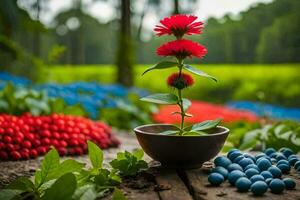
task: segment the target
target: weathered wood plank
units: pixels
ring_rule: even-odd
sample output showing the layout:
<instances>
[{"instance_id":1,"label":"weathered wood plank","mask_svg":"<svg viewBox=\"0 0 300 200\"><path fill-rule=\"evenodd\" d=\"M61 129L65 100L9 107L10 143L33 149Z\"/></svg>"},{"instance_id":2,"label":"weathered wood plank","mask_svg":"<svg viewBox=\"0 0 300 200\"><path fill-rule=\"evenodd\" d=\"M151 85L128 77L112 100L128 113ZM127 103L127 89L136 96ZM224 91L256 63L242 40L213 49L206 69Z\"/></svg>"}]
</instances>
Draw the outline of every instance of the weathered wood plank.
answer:
<instances>
[{"instance_id":1,"label":"weathered wood plank","mask_svg":"<svg viewBox=\"0 0 300 200\"><path fill-rule=\"evenodd\" d=\"M189 192L184 183L177 174L176 170L159 169L159 173L157 173L155 178L158 186L164 188L164 190L159 191L159 195L162 200L192 200L192 196L189 193Z\"/></svg>"},{"instance_id":2,"label":"weathered wood plank","mask_svg":"<svg viewBox=\"0 0 300 200\"><path fill-rule=\"evenodd\" d=\"M221 199L225 200L228 199L233 200L257 199L251 192L245 193L241 193L237 192L236 188L232 186L227 182L223 183L220 187L215 187L211 186L207 180L207 175L201 168L196 170L187 170L186 172L187 178L192 189L194 194L193 193L194 199L205 200L212 200L216 199L217 200ZM264 194L263 198L270 200L281 200L279 199L291 200L300 199L300 180L299 176L297 176L295 171L292 171L291 175L287 175L284 177L292 177L297 183L296 190L286 190L280 195L273 194L269 191Z\"/></svg>"}]
</instances>

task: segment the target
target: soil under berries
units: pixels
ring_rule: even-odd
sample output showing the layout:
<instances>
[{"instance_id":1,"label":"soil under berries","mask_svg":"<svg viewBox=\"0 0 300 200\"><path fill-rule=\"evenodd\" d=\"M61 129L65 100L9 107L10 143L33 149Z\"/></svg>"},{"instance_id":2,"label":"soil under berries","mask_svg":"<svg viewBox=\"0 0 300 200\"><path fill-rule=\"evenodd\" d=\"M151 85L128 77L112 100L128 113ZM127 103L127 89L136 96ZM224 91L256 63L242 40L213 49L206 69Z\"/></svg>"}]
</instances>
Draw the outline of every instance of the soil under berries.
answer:
<instances>
[{"instance_id":1,"label":"soil under berries","mask_svg":"<svg viewBox=\"0 0 300 200\"><path fill-rule=\"evenodd\" d=\"M0 117L0 160L15 160L35 158L46 153L52 146L56 148L61 156L68 155L79 155L87 153L87 140L90 140L99 145L100 148L105 149L111 147L118 147L119 142L112 133L111 128L102 122L91 120L83 117L54 114L46 116L33 116L27 113L20 116L1 114Z\"/></svg>"}]
</instances>

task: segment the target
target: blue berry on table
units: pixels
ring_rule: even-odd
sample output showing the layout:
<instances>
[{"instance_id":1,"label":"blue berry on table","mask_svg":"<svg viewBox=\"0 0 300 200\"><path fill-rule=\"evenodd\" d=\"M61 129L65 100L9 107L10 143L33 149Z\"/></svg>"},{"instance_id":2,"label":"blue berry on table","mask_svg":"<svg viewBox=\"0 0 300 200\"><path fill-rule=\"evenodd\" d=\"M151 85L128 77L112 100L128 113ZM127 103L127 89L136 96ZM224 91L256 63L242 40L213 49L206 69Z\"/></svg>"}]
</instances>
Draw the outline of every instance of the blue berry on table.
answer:
<instances>
[{"instance_id":1,"label":"blue berry on table","mask_svg":"<svg viewBox=\"0 0 300 200\"><path fill-rule=\"evenodd\" d=\"M247 192L250 188L252 183L251 182L248 178L244 177L242 177L238 179L235 184L236 187L239 192Z\"/></svg>"},{"instance_id":2,"label":"blue berry on table","mask_svg":"<svg viewBox=\"0 0 300 200\"><path fill-rule=\"evenodd\" d=\"M243 168L244 168L251 164L253 164L255 163L251 160L253 159L247 158L242 158L244 159L240 160L238 164Z\"/></svg>"},{"instance_id":3,"label":"blue berry on table","mask_svg":"<svg viewBox=\"0 0 300 200\"><path fill-rule=\"evenodd\" d=\"M250 180L253 184L254 183L258 181L265 181L264 177L261 175L255 175L251 177Z\"/></svg>"},{"instance_id":4,"label":"blue berry on table","mask_svg":"<svg viewBox=\"0 0 300 200\"><path fill-rule=\"evenodd\" d=\"M231 162L227 157L223 156L218 156L214 161L215 165L218 166L223 166L221 167L227 168L227 166L231 164Z\"/></svg>"},{"instance_id":5,"label":"blue berry on table","mask_svg":"<svg viewBox=\"0 0 300 200\"><path fill-rule=\"evenodd\" d=\"M256 164L251 164L249 165L244 169L245 171L251 168L253 168L259 171L260 171L260 170Z\"/></svg>"},{"instance_id":6,"label":"blue berry on table","mask_svg":"<svg viewBox=\"0 0 300 200\"><path fill-rule=\"evenodd\" d=\"M267 178L265 181L269 186L270 182L274 179L272 178Z\"/></svg>"},{"instance_id":7,"label":"blue berry on table","mask_svg":"<svg viewBox=\"0 0 300 200\"><path fill-rule=\"evenodd\" d=\"M264 171L268 169L268 168L272 166L271 162L267 159L266 158L262 158L258 160L256 164L257 164L258 168L262 171Z\"/></svg>"},{"instance_id":8,"label":"blue berry on table","mask_svg":"<svg viewBox=\"0 0 300 200\"><path fill-rule=\"evenodd\" d=\"M235 163L233 163L231 164L227 167L228 172L229 171L230 172L234 170L244 171L243 170L243 168L239 165Z\"/></svg>"},{"instance_id":9,"label":"blue berry on table","mask_svg":"<svg viewBox=\"0 0 300 200\"><path fill-rule=\"evenodd\" d=\"M262 175L265 179L272 178L273 178L273 175L268 171L263 171L259 174Z\"/></svg>"},{"instance_id":10,"label":"blue berry on table","mask_svg":"<svg viewBox=\"0 0 300 200\"><path fill-rule=\"evenodd\" d=\"M224 178L225 180L227 178L228 174L228 170L223 167L219 166L216 167L211 170L212 173L217 173L221 174Z\"/></svg>"},{"instance_id":11,"label":"blue berry on table","mask_svg":"<svg viewBox=\"0 0 300 200\"><path fill-rule=\"evenodd\" d=\"M244 158L246 158L242 155L241 155L237 157L233 160L233 163L237 163Z\"/></svg>"},{"instance_id":12,"label":"blue berry on table","mask_svg":"<svg viewBox=\"0 0 300 200\"><path fill-rule=\"evenodd\" d=\"M259 174L259 171L253 168L249 168L251 169L246 170L245 173L248 178L250 178L255 175Z\"/></svg>"},{"instance_id":13,"label":"blue berry on table","mask_svg":"<svg viewBox=\"0 0 300 200\"><path fill-rule=\"evenodd\" d=\"M282 172L281 171L278 167L272 166L267 170L273 175L274 178L280 178L282 176Z\"/></svg>"},{"instance_id":14,"label":"blue berry on table","mask_svg":"<svg viewBox=\"0 0 300 200\"><path fill-rule=\"evenodd\" d=\"M283 160L287 160L286 156L285 156L281 153L279 153L276 157L277 162L278 161Z\"/></svg>"},{"instance_id":15,"label":"blue berry on table","mask_svg":"<svg viewBox=\"0 0 300 200\"><path fill-rule=\"evenodd\" d=\"M269 156L271 154L276 152L277 151L273 148L267 148L264 152L265 154Z\"/></svg>"},{"instance_id":16,"label":"blue berry on table","mask_svg":"<svg viewBox=\"0 0 300 200\"><path fill-rule=\"evenodd\" d=\"M300 168L300 160L298 161L294 164L294 168L297 169L299 166Z\"/></svg>"},{"instance_id":17,"label":"blue berry on table","mask_svg":"<svg viewBox=\"0 0 300 200\"><path fill-rule=\"evenodd\" d=\"M250 154L246 153L245 153L242 155L246 158L250 158L254 163L256 161L255 157Z\"/></svg>"},{"instance_id":18,"label":"blue berry on table","mask_svg":"<svg viewBox=\"0 0 300 200\"><path fill-rule=\"evenodd\" d=\"M232 161L237 157L243 154L239 151L235 151L231 153L228 158Z\"/></svg>"},{"instance_id":19,"label":"blue berry on table","mask_svg":"<svg viewBox=\"0 0 300 200\"><path fill-rule=\"evenodd\" d=\"M293 179L289 178L284 178L283 181L285 185L285 187L288 191L289 190L295 189L296 185L296 183Z\"/></svg>"},{"instance_id":20,"label":"blue berry on table","mask_svg":"<svg viewBox=\"0 0 300 200\"><path fill-rule=\"evenodd\" d=\"M270 182L269 187L272 193L278 194L282 193L285 188L285 185L283 181L279 179L274 179Z\"/></svg>"},{"instance_id":21,"label":"blue berry on table","mask_svg":"<svg viewBox=\"0 0 300 200\"><path fill-rule=\"evenodd\" d=\"M289 157L289 156L294 154L293 150L292 150L289 148L285 147L280 150L280 151L284 156Z\"/></svg>"},{"instance_id":22,"label":"blue berry on table","mask_svg":"<svg viewBox=\"0 0 300 200\"><path fill-rule=\"evenodd\" d=\"M285 160L281 160L276 163L278 165L283 164L290 165L289 161Z\"/></svg>"},{"instance_id":23,"label":"blue berry on table","mask_svg":"<svg viewBox=\"0 0 300 200\"><path fill-rule=\"evenodd\" d=\"M282 172L283 173L287 174L288 172L289 174L290 169L290 165L284 164L277 164L277 166Z\"/></svg>"},{"instance_id":24,"label":"blue berry on table","mask_svg":"<svg viewBox=\"0 0 300 200\"><path fill-rule=\"evenodd\" d=\"M239 170L234 170L230 172L228 176L228 180L231 185L235 185L235 183L239 178L247 176L241 171Z\"/></svg>"},{"instance_id":25,"label":"blue berry on table","mask_svg":"<svg viewBox=\"0 0 300 200\"><path fill-rule=\"evenodd\" d=\"M208 181L209 181L211 185L215 186L219 186L224 180L224 178L221 174L217 173L211 173L208 177Z\"/></svg>"},{"instance_id":26,"label":"blue berry on table","mask_svg":"<svg viewBox=\"0 0 300 200\"><path fill-rule=\"evenodd\" d=\"M254 183L253 183L250 188L251 192L255 195L258 196L262 196L268 189L268 185L263 181L258 181Z\"/></svg>"},{"instance_id":27,"label":"blue berry on table","mask_svg":"<svg viewBox=\"0 0 300 200\"><path fill-rule=\"evenodd\" d=\"M289 158L289 164L292 166L294 166L297 161L299 161L299 159L294 157L293 156L290 160Z\"/></svg>"}]
</instances>

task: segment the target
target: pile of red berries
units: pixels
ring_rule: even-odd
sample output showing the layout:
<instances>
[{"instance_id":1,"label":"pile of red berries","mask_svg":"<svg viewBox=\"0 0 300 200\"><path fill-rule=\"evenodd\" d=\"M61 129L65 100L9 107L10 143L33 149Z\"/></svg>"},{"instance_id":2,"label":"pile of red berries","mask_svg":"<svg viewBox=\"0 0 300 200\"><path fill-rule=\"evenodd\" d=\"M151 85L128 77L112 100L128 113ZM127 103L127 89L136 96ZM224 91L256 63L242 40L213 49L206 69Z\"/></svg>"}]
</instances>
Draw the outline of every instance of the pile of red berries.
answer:
<instances>
[{"instance_id":1,"label":"pile of red berries","mask_svg":"<svg viewBox=\"0 0 300 200\"><path fill-rule=\"evenodd\" d=\"M27 113L21 116L18 116L2 114L0 116L0 160L14 160L34 158L40 155L44 155L49 150L51 146L55 147L58 151L60 155L80 155L87 152L87 145L86 141L90 140L99 145L103 149L119 145L119 141L113 136L110 128L102 122L94 121L82 117L62 115L60 114L54 114L47 116L33 116Z\"/></svg>"}]
</instances>

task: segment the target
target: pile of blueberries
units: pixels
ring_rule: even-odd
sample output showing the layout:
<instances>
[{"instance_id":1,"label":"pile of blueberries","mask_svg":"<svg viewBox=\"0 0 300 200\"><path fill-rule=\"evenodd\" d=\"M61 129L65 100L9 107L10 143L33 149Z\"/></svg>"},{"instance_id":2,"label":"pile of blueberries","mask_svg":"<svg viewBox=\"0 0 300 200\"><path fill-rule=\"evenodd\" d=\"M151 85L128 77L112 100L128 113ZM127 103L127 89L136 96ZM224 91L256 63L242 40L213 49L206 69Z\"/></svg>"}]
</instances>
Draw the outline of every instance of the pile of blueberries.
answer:
<instances>
[{"instance_id":1,"label":"pile of blueberries","mask_svg":"<svg viewBox=\"0 0 300 200\"><path fill-rule=\"evenodd\" d=\"M274 148L268 148L263 153L259 153L254 156L248 153L244 153L237 149L231 149L226 156L217 156L214 161L215 166L208 177L210 184L217 187L227 179L231 185L236 187L238 192L247 192L250 190L254 195L261 196L270 188L270 191L275 194L281 194L285 189L290 190L295 189L297 183L291 178L282 178L282 174L288 174L293 166L296 171L300 171L300 158L296 156L292 150L288 148L281 148L278 153Z\"/></svg>"}]
</instances>

